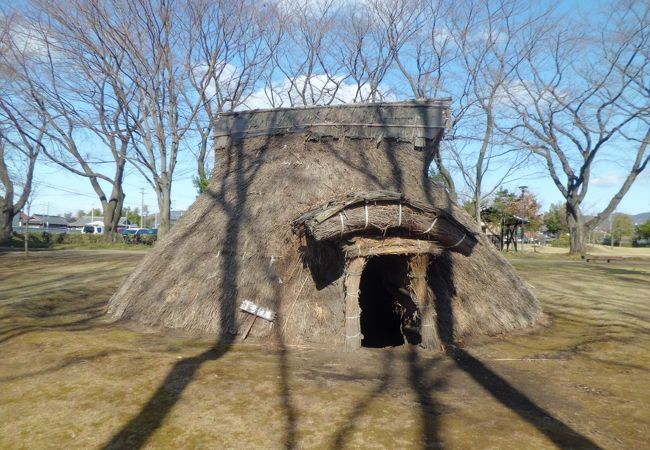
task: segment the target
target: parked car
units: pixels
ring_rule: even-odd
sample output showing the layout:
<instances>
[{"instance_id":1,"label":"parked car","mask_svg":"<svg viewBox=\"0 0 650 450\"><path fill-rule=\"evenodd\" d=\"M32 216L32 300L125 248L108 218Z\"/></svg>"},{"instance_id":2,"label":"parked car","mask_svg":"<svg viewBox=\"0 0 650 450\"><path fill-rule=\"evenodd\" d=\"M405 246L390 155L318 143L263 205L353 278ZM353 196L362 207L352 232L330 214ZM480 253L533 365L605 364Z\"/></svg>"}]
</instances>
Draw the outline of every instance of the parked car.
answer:
<instances>
[{"instance_id":1,"label":"parked car","mask_svg":"<svg viewBox=\"0 0 650 450\"><path fill-rule=\"evenodd\" d=\"M139 229L136 233L136 235L153 235L157 236L157 229L155 228L147 228L149 229L144 228L143 229Z\"/></svg>"},{"instance_id":2,"label":"parked car","mask_svg":"<svg viewBox=\"0 0 650 450\"><path fill-rule=\"evenodd\" d=\"M83 227L82 232L84 234L102 234L103 232L103 226L87 225Z\"/></svg>"},{"instance_id":3,"label":"parked car","mask_svg":"<svg viewBox=\"0 0 650 450\"><path fill-rule=\"evenodd\" d=\"M152 244L157 238L157 228L130 228L126 229L121 233L126 243L139 243Z\"/></svg>"},{"instance_id":4,"label":"parked car","mask_svg":"<svg viewBox=\"0 0 650 450\"><path fill-rule=\"evenodd\" d=\"M131 235L135 235L139 230L142 230L139 228L126 228L121 231L121 235L124 237Z\"/></svg>"}]
</instances>

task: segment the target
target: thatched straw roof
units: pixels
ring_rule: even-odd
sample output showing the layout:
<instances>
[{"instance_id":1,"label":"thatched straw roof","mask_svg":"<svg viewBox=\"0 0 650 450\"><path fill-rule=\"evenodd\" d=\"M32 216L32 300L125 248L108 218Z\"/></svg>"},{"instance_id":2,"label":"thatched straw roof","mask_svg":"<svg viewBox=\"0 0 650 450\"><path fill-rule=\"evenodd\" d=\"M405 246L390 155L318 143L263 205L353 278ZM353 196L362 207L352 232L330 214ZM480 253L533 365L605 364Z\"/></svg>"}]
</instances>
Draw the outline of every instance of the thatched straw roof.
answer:
<instances>
[{"instance_id":1,"label":"thatched straw roof","mask_svg":"<svg viewBox=\"0 0 650 450\"><path fill-rule=\"evenodd\" d=\"M430 183L427 170L436 151L448 113L448 102L438 101L305 109L303 114L281 110L236 113L226 117L222 130L236 129L236 139L217 139L216 154L217 166L210 185L167 236L160 240L109 302L108 313L113 317L163 328L171 328L228 339L242 338L252 322L251 315L238 309L245 299L276 313L275 321L257 320L250 331L249 340L344 345L348 320L354 317L350 302L352 274L367 258L394 253L395 273L416 265L398 254L428 254L428 265L418 264L430 286L417 285L414 291L435 294L435 309L419 308L437 317L443 342L474 334L494 334L530 326L541 316L538 302L523 281L480 232L473 219L451 201L445 190ZM371 138L362 136L363 124L382 117L401 117L399 125L412 124L416 127L377 127ZM288 121L303 125L287 128L268 126ZM351 116L371 118L365 122L351 122ZM328 133L319 133L326 117ZM449 249L465 235L464 241ZM427 316L421 323L435 320ZM410 128L410 135L401 132Z\"/></svg>"}]
</instances>

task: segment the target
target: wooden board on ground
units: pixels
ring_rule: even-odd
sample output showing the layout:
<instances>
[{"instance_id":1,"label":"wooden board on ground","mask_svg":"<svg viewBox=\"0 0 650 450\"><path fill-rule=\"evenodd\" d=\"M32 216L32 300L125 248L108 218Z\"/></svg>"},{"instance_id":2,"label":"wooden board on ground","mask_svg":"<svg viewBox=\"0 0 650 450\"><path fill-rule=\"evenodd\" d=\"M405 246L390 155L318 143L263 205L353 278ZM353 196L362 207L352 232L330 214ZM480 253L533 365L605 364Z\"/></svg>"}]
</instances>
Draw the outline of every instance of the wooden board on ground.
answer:
<instances>
[{"instance_id":1,"label":"wooden board on ground","mask_svg":"<svg viewBox=\"0 0 650 450\"><path fill-rule=\"evenodd\" d=\"M627 258L620 256L597 255L583 255L582 257L588 264L591 260L591 262L606 261L608 264L612 261L621 261Z\"/></svg>"}]
</instances>

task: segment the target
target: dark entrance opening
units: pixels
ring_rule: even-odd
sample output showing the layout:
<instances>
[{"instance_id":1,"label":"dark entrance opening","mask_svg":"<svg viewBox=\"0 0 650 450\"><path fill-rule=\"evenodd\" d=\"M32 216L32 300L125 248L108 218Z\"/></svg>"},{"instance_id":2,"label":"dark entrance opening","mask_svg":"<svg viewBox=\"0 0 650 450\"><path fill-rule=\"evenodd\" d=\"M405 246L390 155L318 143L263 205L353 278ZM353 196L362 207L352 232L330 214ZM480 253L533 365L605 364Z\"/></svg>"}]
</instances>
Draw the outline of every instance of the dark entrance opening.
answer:
<instances>
[{"instance_id":1,"label":"dark entrance opening","mask_svg":"<svg viewBox=\"0 0 650 450\"><path fill-rule=\"evenodd\" d=\"M403 255L388 255L369 258L360 279L360 294L359 301L361 310L360 319L361 332L363 336L361 344L364 347L385 347L402 345L405 341L412 344L418 344L422 341L419 332L420 322L418 309L409 294L408 267L407 257Z\"/></svg>"}]
</instances>

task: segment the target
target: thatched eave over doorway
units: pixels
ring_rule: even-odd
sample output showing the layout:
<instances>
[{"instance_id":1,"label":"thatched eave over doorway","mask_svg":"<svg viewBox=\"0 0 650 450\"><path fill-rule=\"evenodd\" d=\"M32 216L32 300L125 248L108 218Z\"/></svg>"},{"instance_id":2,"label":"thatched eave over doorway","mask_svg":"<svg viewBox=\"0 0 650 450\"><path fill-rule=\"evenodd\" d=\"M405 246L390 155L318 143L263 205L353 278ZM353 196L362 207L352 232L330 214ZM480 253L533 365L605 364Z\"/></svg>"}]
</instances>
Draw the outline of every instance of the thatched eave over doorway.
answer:
<instances>
[{"instance_id":1,"label":"thatched eave over doorway","mask_svg":"<svg viewBox=\"0 0 650 450\"><path fill-rule=\"evenodd\" d=\"M476 236L444 210L420 201L413 200L398 192L388 191L368 191L348 194L345 198L335 199L305 213L293 221L292 226L295 233L303 233L317 242L349 239L354 236L364 236L373 237L381 248L391 245L380 240L390 238L407 238L413 247L413 242L424 241L436 241L436 248L448 249L467 255L476 243ZM366 245L373 241L366 241Z\"/></svg>"}]
</instances>

